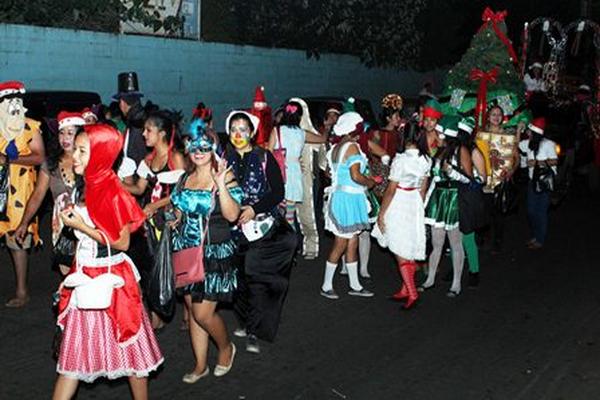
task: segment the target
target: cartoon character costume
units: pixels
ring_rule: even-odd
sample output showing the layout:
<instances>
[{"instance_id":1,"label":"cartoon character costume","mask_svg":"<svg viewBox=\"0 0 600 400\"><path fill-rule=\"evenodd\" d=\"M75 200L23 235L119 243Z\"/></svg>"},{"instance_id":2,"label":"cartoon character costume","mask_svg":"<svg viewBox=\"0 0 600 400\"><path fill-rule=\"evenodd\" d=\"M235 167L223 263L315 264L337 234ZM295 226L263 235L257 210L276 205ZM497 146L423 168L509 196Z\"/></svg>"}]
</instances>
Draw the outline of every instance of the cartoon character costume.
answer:
<instances>
[{"instance_id":1,"label":"cartoon character costume","mask_svg":"<svg viewBox=\"0 0 600 400\"><path fill-rule=\"evenodd\" d=\"M23 83L15 81L9 81L0 84L0 153L6 156L8 167L8 202L4 214L0 216L0 236L9 248L20 249L25 249L40 244L37 219L33 219L27 228L28 235L23 244L18 244L14 238L14 232L20 224L24 214L26 205L34 190L37 176L35 166L20 165L13 162L20 156L26 156L31 154L29 144L36 135L40 135L40 123L25 117L26 109L23 105L22 95L26 92Z\"/></svg>"},{"instance_id":2,"label":"cartoon character costume","mask_svg":"<svg viewBox=\"0 0 600 400\"><path fill-rule=\"evenodd\" d=\"M267 146L271 132L273 128L272 111L271 107L268 106L264 92L265 88L260 86L255 88L255 95L250 113L259 119L259 124L255 138L256 145L263 147Z\"/></svg>"}]
</instances>

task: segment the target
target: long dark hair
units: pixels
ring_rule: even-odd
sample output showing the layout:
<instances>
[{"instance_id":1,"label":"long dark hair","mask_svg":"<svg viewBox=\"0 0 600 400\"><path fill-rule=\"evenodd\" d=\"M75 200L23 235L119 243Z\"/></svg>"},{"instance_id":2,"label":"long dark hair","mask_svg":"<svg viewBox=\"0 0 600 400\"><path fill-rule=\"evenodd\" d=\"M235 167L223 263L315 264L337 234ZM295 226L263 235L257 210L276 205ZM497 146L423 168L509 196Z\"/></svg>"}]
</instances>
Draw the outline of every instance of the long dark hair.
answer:
<instances>
[{"instance_id":1,"label":"long dark hair","mask_svg":"<svg viewBox=\"0 0 600 400\"><path fill-rule=\"evenodd\" d=\"M530 141L529 139L528 148L535 154L533 155L537 157L538 152L539 150L540 144L543 138L543 135L537 133L530 130L531 134Z\"/></svg>"},{"instance_id":2,"label":"long dark hair","mask_svg":"<svg viewBox=\"0 0 600 400\"><path fill-rule=\"evenodd\" d=\"M283 113L280 121L279 126L298 127L300 126L300 124L303 112L302 106L299 103L291 101L286 104L283 108Z\"/></svg>"},{"instance_id":3,"label":"long dark hair","mask_svg":"<svg viewBox=\"0 0 600 400\"><path fill-rule=\"evenodd\" d=\"M170 143L173 139L173 149L178 151L183 152L183 143L181 139L180 122L181 124L182 117L181 113L173 110L156 110L149 113L145 122L149 122L153 125L160 131L166 132L165 139L166 143Z\"/></svg>"},{"instance_id":4,"label":"long dark hair","mask_svg":"<svg viewBox=\"0 0 600 400\"><path fill-rule=\"evenodd\" d=\"M379 115L380 122L380 126L383 130L384 127L388 125L388 118L390 118L396 113L400 114L401 116L401 112L399 109L387 107L383 107Z\"/></svg>"},{"instance_id":5,"label":"long dark hair","mask_svg":"<svg viewBox=\"0 0 600 400\"><path fill-rule=\"evenodd\" d=\"M59 132L55 133L51 132L49 133L46 145L47 153L46 164L50 172L54 172L58 167L59 163L65 152L64 151L59 142L58 135L59 137ZM76 133L74 139L83 131L83 127L77 127Z\"/></svg>"},{"instance_id":6,"label":"long dark hair","mask_svg":"<svg viewBox=\"0 0 600 400\"><path fill-rule=\"evenodd\" d=\"M415 120L411 120L404 125L403 132L403 140L401 141L400 152L401 153L405 152L407 145L414 145L417 147L420 156L428 156L428 149L427 138L423 128L419 126L418 122Z\"/></svg>"}]
</instances>

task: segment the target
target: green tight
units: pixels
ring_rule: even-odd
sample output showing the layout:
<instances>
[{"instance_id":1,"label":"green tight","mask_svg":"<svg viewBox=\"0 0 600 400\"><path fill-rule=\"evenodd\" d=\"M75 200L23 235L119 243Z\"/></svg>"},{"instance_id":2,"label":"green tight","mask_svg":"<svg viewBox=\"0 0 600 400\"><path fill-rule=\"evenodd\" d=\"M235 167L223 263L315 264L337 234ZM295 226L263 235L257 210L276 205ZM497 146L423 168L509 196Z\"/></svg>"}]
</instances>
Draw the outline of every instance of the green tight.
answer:
<instances>
[{"instance_id":1,"label":"green tight","mask_svg":"<svg viewBox=\"0 0 600 400\"><path fill-rule=\"evenodd\" d=\"M464 247L469 266L469 271L472 273L479 273L479 258L478 247L476 243L475 236L475 232L472 232L468 234L463 234L462 242Z\"/></svg>"}]
</instances>

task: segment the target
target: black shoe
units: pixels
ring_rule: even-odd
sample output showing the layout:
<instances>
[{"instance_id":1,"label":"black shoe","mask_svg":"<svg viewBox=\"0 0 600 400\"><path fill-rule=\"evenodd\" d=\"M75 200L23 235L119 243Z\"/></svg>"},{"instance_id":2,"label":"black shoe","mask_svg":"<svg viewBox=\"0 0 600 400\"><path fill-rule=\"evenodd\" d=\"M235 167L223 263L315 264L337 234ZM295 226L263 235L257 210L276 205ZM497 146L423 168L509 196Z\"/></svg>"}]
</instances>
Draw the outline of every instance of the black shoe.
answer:
<instances>
[{"instance_id":1,"label":"black shoe","mask_svg":"<svg viewBox=\"0 0 600 400\"><path fill-rule=\"evenodd\" d=\"M247 337L246 346L246 351L251 353L258 354L260 353L260 346L258 340L258 339L255 335L251 334L250 333Z\"/></svg>"},{"instance_id":2,"label":"black shoe","mask_svg":"<svg viewBox=\"0 0 600 400\"><path fill-rule=\"evenodd\" d=\"M476 273L469 272L468 277L468 287L471 288L477 288L479 284L479 274L478 272Z\"/></svg>"}]
</instances>

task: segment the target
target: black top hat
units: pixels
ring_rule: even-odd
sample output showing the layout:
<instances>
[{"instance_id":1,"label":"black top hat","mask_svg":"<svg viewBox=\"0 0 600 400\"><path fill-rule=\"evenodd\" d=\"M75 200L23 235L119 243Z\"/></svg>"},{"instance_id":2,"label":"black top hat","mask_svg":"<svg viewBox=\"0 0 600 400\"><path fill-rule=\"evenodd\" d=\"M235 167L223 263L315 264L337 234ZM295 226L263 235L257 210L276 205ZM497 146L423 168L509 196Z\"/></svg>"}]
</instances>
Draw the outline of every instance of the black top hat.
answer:
<instances>
[{"instance_id":1,"label":"black top hat","mask_svg":"<svg viewBox=\"0 0 600 400\"><path fill-rule=\"evenodd\" d=\"M138 80L136 72L123 72L118 75L118 93L113 96L114 99L117 100L123 97L128 96L143 97L143 94L139 91L139 87Z\"/></svg>"}]
</instances>

